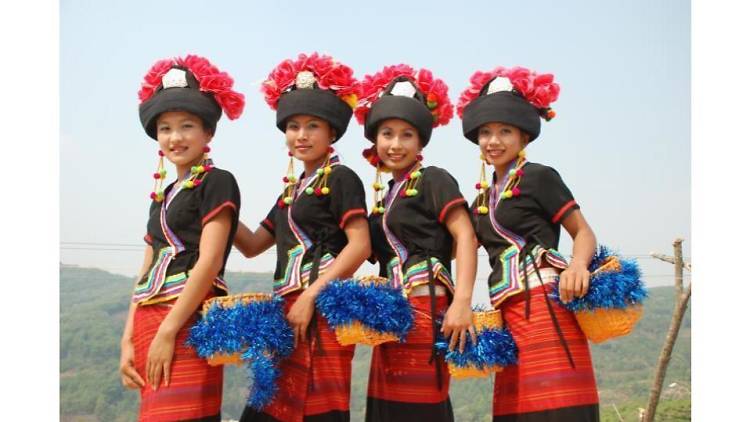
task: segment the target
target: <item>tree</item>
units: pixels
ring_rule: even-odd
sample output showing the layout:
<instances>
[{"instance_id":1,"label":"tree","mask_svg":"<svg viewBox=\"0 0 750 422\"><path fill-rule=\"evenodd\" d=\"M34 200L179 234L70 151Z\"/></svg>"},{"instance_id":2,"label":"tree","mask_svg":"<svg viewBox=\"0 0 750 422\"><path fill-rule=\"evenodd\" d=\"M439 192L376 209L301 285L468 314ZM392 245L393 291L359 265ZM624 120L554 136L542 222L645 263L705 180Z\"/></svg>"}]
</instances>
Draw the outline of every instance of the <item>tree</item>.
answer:
<instances>
[{"instance_id":1,"label":"tree","mask_svg":"<svg viewBox=\"0 0 750 422\"><path fill-rule=\"evenodd\" d=\"M648 406L645 412L641 415L641 420L647 422L653 422L660 397L668 364L671 358L672 352L691 294L691 281L685 289L683 274L684 269L691 270L691 264L683 261L682 246L683 239L677 238L673 243L674 257L653 253L651 255L656 258L673 264L675 269L675 304L671 324L668 332L661 352L656 370L653 384L651 389Z\"/></svg>"}]
</instances>

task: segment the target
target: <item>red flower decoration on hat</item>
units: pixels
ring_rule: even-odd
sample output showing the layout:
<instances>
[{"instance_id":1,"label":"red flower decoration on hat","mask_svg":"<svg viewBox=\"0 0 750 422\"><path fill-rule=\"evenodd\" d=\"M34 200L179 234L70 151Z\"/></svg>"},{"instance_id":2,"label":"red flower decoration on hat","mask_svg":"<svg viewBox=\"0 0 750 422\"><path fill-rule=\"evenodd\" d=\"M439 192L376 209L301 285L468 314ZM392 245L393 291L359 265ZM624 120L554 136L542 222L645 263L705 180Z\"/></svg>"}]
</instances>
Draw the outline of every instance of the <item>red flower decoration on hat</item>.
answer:
<instances>
[{"instance_id":1,"label":"red flower decoration on hat","mask_svg":"<svg viewBox=\"0 0 750 422\"><path fill-rule=\"evenodd\" d=\"M187 55L186 57L160 60L156 62L145 76L138 94L141 103L150 99L162 83L162 78L172 67L181 67L190 71L199 83L199 91L212 93L216 101L230 120L234 120L241 115L245 104L244 95L232 90L234 81L226 72L222 72L205 58L197 55Z\"/></svg>"},{"instance_id":2,"label":"red flower decoration on hat","mask_svg":"<svg viewBox=\"0 0 750 422\"><path fill-rule=\"evenodd\" d=\"M145 76L138 94L141 104L151 97L162 82L162 77L175 65L174 60L170 59L164 59L156 62L151 68Z\"/></svg>"},{"instance_id":3,"label":"red flower decoration on hat","mask_svg":"<svg viewBox=\"0 0 750 422\"><path fill-rule=\"evenodd\" d=\"M558 84L554 82L554 76L551 74L540 74L522 67L514 67L509 69L502 67L498 67L489 72L476 71L470 78L470 86L462 92L456 108L458 116L463 118L463 111L467 105L479 97L480 92L485 85L493 79L500 76L508 78L516 91L526 100L538 109L543 111L549 108L550 104L558 99L560 88Z\"/></svg>"},{"instance_id":4,"label":"red flower decoration on hat","mask_svg":"<svg viewBox=\"0 0 750 422\"><path fill-rule=\"evenodd\" d=\"M366 75L362 83L362 97L354 113L359 123L363 125L372 106L386 86L392 82L395 78L403 76L414 82L416 86L423 94L427 102L427 106L433 115L433 127L447 124L453 116L453 107L448 94L448 86L440 79L435 79L429 70L421 69L417 73L412 67L405 64L385 66L380 72L370 75Z\"/></svg>"},{"instance_id":5,"label":"red flower decoration on hat","mask_svg":"<svg viewBox=\"0 0 750 422\"><path fill-rule=\"evenodd\" d=\"M369 164L375 167L380 163L380 159L377 153L376 147L373 145L372 147L364 149L362 152L362 155Z\"/></svg>"},{"instance_id":6,"label":"red flower decoration on hat","mask_svg":"<svg viewBox=\"0 0 750 422\"><path fill-rule=\"evenodd\" d=\"M270 72L267 80L263 82L261 89L266 101L272 109L276 110L281 94L294 85L298 74L303 71L311 71L319 88L331 90L340 98L354 108L360 93L360 85L353 75L353 71L350 67L335 61L332 57L314 52L309 56L300 53L297 60L288 59L283 61Z\"/></svg>"}]
</instances>

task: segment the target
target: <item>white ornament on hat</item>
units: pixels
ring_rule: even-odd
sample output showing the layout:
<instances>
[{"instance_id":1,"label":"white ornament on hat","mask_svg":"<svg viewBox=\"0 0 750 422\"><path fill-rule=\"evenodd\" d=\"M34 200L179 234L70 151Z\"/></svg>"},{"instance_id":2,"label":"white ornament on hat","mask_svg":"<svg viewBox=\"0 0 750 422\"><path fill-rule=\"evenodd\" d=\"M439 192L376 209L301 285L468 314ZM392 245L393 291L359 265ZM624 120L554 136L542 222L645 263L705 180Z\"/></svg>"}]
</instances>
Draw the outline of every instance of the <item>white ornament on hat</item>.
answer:
<instances>
[{"instance_id":1,"label":"white ornament on hat","mask_svg":"<svg viewBox=\"0 0 750 422\"><path fill-rule=\"evenodd\" d=\"M393 95L404 96L408 97L413 98L416 92L416 89L412 83L408 81L401 81L395 83L392 88L390 93Z\"/></svg>"},{"instance_id":2,"label":"white ornament on hat","mask_svg":"<svg viewBox=\"0 0 750 422\"><path fill-rule=\"evenodd\" d=\"M316 81L313 73L309 71L302 71L297 74L295 81L295 86L299 89L312 89Z\"/></svg>"},{"instance_id":3,"label":"white ornament on hat","mask_svg":"<svg viewBox=\"0 0 750 422\"><path fill-rule=\"evenodd\" d=\"M180 69L176 68L171 68L162 78L162 84L164 89L177 87L182 88L187 87L188 83L186 78L186 74L185 70Z\"/></svg>"},{"instance_id":4,"label":"white ornament on hat","mask_svg":"<svg viewBox=\"0 0 750 422\"><path fill-rule=\"evenodd\" d=\"M487 95L497 92L506 91L513 91L513 86L510 80L506 77L499 76L492 80L489 85L487 91Z\"/></svg>"}]
</instances>

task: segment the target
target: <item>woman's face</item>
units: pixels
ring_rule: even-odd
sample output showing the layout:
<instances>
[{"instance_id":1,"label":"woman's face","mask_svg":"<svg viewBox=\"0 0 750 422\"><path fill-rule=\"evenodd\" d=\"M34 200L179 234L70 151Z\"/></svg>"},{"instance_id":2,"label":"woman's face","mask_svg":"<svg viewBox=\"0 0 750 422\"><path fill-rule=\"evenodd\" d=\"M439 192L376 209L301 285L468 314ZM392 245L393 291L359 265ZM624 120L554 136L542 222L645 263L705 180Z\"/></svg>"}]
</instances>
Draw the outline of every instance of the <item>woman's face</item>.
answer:
<instances>
[{"instance_id":1,"label":"woman's face","mask_svg":"<svg viewBox=\"0 0 750 422\"><path fill-rule=\"evenodd\" d=\"M202 159L205 148L211 140L213 135L206 131L200 118L194 114L182 111L169 111L161 114L158 118L156 124L157 139L161 150L166 158L176 166L179 171L194 165Z\"/></svg>"},{"instance_id":2,"label":"woman's face","mask_svg":"<svg viewBox=\"0 0 750 422\"><path fill-rule=\"evenodd\" d=\"M520 151L524 149L528 143L528 135L522 132L521 130L514 126L498 122L493 122L482 125L479 129L478 134L478 138L480 150L487 163L496 167L507 165L517 158Z\"/></svg>"},{"instance_id":3,"label":"woman's face","mask_svg":"<svg viewBox=\"0 0 750 422\"><path fill-rule=\"evenodd\" d=\"M335 139L335 132L331 127L328 122L320 118L308 115L294 115L287 120L285 133L288 149L296 159L305 162L316 162L322 160L328 152L329 147Z\"/></svg>"},{"instance_id":4,"label":"woman's face","mask_svg":"<svg viewBox=\"0 0 750 422\"><path fill-rule=\"evenodd\" d=\"M417 155L421 152L422 148L417 129L405 121L400 119L390 119L382 121L378 128L376 139L376 145L377 153L382 163L391 170L397 174L401 171L407 170L414 164L417 159Z\"/></svg>"}]
</instances>

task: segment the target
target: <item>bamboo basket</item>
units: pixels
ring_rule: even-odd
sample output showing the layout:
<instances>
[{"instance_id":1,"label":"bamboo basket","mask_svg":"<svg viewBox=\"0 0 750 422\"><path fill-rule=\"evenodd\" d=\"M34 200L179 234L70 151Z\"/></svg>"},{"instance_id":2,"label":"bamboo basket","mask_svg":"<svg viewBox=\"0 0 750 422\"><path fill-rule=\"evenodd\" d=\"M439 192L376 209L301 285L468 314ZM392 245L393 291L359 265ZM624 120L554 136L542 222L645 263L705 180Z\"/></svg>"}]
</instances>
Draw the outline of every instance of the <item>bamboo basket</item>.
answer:
<instances>
[{"instance_id":1,"label":"bamboo basket","mask_svg":"<svg viewBox=\"0 0 750 422\"><path fill-rule=\"evenodd\" d=\"M643 312L643 306L639 304L622 309L598 309L590 311L582 311L575 313L576 318L582 330L588 339L594 343L600 343L610 339L630 334L633 329L637 324L641 317Z\"/></svg>"},{"instance_id":2,"label":"bamboo basket","mask_svg":"<svg viewBox=\"0 0 750 422\"><path fill-rule=\"evenodd\" d=\"M208 300L204 301L202 308L202 314L204 317L215 304L222 308L230 308L241 302L242 306L251 306L252 303L263 301L271 300L272 295L265 293L244 293L231 295L215 297ZM232 354L220 353L215 354L207 358L208 364L212 366L227 365L233 364L238 365L242 364L241 353L237 352Z\"/></svg>"},{"instance_id":3,"label":"bamboo basket","mask_svg":"<svg viewBox=\"0 0 750 422\"><path fill-rule=\"evenodd\" d=\"M400 340L396 335L389 333L381 333L364 326L360 321L355 321L348 325L340 326L335 328L336 337L338 342L342 345L362 344L374 346L387 342L394 342ZM374 283L378 285L386 285L389 281L385 278L372 275L357 277L356 280L361 284L367 284Z\"/></svg>"},{"instance_id":4,"label":"bamboo basket","mask_svg":"<svg viewBox=\"0 0 750 422\"><path fill-rule=\"evenodd\" d=\"M588 339L594 343L600 343L610 339L630 334L642 316L643 312L643 306L639 304L622 309L599 309L575 312L575 315L580 327ZM618 257L614 256L610 256L605 260L603 264L592 273L592 277L603 272L614 272L621 271L622 268Z\"/></svg>"},{"instance_id":5,"label":"bamboo basket","mask_svg":"<svg viewBox=\"0 0 750 422\"><path fill-rule=\"evenodd\" d=\"M486 377L492 373L502 371L503 367L498 365L485 367L480 369L474 365L470 365L465 367L460 367L448 362L448 368L452 377L457 379L470 378L479 378ZM473 322L478 336L483 331L487 329L501 329L503 326L502 318L500 309L490 311L473 312ZM472 341L468 339L466 341Z\"/></svg>"}]
</instances>

